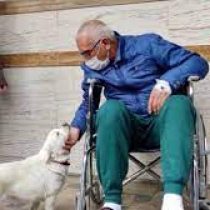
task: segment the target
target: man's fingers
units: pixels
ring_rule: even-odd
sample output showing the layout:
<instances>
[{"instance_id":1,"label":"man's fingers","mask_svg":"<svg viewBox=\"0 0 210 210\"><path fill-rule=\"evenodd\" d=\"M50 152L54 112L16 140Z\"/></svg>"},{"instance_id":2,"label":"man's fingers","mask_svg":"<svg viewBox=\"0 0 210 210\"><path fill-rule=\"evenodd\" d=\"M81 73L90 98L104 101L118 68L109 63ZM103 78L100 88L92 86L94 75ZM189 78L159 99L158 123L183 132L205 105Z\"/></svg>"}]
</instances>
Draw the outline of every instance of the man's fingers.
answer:
<instances>
[{"instance_id":1,"label":"man's fingers","mask_svg":"<svg viewBox=\"0 0 210 210\"><path fill-rule=\"evenodd\" d=\"M155 115L158 111L158 104L160 93L160 91L159 90L155 90L154 93L153 100L151 106L151 111L155 113Z\"/></svg>"},{"instance_id":2,"label":"man's fingers","mask_svg":"<svg viewBox=\"0 0 210 210\"><path fill-rule=\"evenodd\" d=\"M79 130L75 128L72 127L70 131L70 133L68 139L67 138L63 146L63 149L70 151L72 147L76 144L77 140L79 137Z\"/></svg>"},{"instance_id":3,"label":"man's fingers","mask_svg":"<svg viewBox=\"0 0 210 210\"><path fill-rule=\"evenodd\" d=\"M152 109L153 105L154 101L153 103L155 95L155 90L151 90L153 91L151 92L148 104L148 112L151 114L153 110L153 107Z\"/></svg>"},{"instance_id":4,"label":"man's fingers","mask_svg":"<svg viewBox=\"0 0 210 210\"><path fill-rule=\"evenodd\" d=\"M169 94L168 92L164 91L163 90L159 98L159 105L158 110L159 112L162 107L166 99L168 98Z\"/></svg>"},{"instance_id":5,"label":"man's fingers","mask_svg":"<svg viewBox=\"0 0 210 210\"><path fill-rule=\"evenodd\" d=\"M65 143L66 146L70 146L74 144L70 142L65 142Z\"/></svg>"},{"instance_id":6,"label":"man's fingers","mask_svg":"<svg viewBox=\"0 0 210 210\"><path fill-rule=\"evenodd\" d=\"M158 113L160 110L164 103L164 102L171 93L166 87L166 89L163 87L159 87L157 86L156 88L155 86L151 92L148 103L148 110L149 114L153 113L158 114Z\"/></svg>"},{"instance_id":7,"label":"man's fingers","mask_svg":"<svg viewBox=\"0 0 210 210\"><path fill-rule=\"evenodd\" d=\"M166 93L165 91L161 91L161 94L159 95L158 102L158 112L159 112L164 102Z\"/></svg>"},{"instance_id":8,"label":"man's fingers","mask_svg":"<svg viewBox=\"0 0 210 210\"><path fill-rule=\"evenodd\" d=\"M77 143L73 141L66 141L64 146L62 147L65 149L69 151L70 151L72 147Z\"/></svg>"},{"instance_id":9,"label":"man's fingers","mask_svg":"<svg viewBox=\"0 0 210 210\"><path fill-rule=\"evenodd\" d=\"M70 146L75 144L75 142L71 141L65 141L65 145L70 145Z\"/></svg>"},{"instance_id":10,"label":"man's fingers","mask_svg":"<svg viewBox=\"0 0 210 210\"><path fill-rule=\"evenodd\" d=\"M151 102L152 98L151 100L151 95L150 95L148 103L148 111L150 115L151 113Z\"/></svg>"},{"instance_id":11,"label":"man's fingers","mask_svg":"<svg viewBox=\"0 0 210 210\"><path fill-rule=\"evenodd\" d=\"M159 98L159 94L157 95L156 96L153 103L153 111L156 115L158 112L158 108Z\"/></svg>"},{"instance_id":12,"label":"man's fingers","mask_svg":"<svg viewBox=\"0 0 210 210\"><path fill-rule=\"evenodd\" d=\"M70 151L72 147L73 146L69 146L65 145L64 147L63 145L63 149Z\"/></svg>"},{"instance_id":13,"label":"man's fingers","mask_svg":"<svg viewBox=\"0 0 210 210\"><path fill-rule=\"evenodd\" d=\"M168 92L165 92L165 90L161 98L160 105L160 109L162 107L165 101L168 97L169 96Z\"/></svg>"}]
</instances>

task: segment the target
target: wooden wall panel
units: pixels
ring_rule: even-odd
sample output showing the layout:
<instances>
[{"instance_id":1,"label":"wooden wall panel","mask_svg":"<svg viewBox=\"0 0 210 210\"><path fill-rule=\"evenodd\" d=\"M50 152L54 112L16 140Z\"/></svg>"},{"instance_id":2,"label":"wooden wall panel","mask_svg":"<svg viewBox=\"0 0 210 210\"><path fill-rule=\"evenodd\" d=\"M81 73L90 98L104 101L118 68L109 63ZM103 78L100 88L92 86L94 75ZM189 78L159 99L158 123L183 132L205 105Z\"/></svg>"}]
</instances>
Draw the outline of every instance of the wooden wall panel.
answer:
<instances>
[{"instance_id":1,"label":"wooden wall panel","mask_svg":"<svg viewBox=\"0 0 210 210\"><path fill-rule=\"evenodd\" d=\"M78 52L74 51L70 51L68 52L56 52L36 53L30 53L14 54L4 55L0 55L0 60L2 60L3 66L8 68L13 67L29 67L48 66L77 66L79 65L81 61L81 57L79 56Z\"/></svg>"},{"instance_id":2,"label":"wooden wall panel","mask_svg":"<svg viewBox=\"0 0 210 210\"><path fill-rule=\"evenodd\" d=\"M59 52L32 53L14 54L4 55L0 55L0 60L2 60L4 66L8 68L15 67L30 67L51 66L77 66L81 63L82 59L80 55L79 55L77 51L57 51ZM195 46L186 46L187 48L200 54L203 56L208 60L210 60L210 45L199 45Z\"/></svg>"},{"instance_id":3,"label":"wooden wall panel","mask_svg":"<svg viewBox=\"0 0 210 210\"><path fill-rule=\"evenodd\" d=\"M163 0L87 0L89 1L83 0L21 0L11 1L0 2L0 15L6 15L17 14L28 13L44 11L51 11L68 9L72 9L88 7L116 5L130 4L139 3L151 2L160 1L165 1Z\"/></svg>"}]
</instances>

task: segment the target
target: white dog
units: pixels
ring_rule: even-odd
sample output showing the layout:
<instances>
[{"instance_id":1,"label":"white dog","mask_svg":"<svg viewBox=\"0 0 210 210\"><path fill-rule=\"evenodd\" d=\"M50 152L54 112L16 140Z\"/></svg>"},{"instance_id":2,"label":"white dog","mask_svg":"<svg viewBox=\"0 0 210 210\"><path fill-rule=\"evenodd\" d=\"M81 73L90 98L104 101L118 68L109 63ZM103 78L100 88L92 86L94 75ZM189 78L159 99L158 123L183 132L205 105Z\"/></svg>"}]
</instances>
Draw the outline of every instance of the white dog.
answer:
<instances>
[{"instance_id":1,"label":"white dog","mask_svg":"<svg viewBox=\"0 0 210 210\"><path fill-rule=\"evenodd\" d=\"M11 196L20 198L31 202L31 210L37 210L41 201L45 201L45 210L54 210L54 205L56 196L61 189L64 183L66 176L68 172L69 165L70 152L64 149L63 148L65 140L68 138L69 132L69 126L66 124L61 127L61 128L50 131L42 148L38 154L27 158L25 160L8 163L0 164L0 196Z\"/></svg>"}]
</instances>

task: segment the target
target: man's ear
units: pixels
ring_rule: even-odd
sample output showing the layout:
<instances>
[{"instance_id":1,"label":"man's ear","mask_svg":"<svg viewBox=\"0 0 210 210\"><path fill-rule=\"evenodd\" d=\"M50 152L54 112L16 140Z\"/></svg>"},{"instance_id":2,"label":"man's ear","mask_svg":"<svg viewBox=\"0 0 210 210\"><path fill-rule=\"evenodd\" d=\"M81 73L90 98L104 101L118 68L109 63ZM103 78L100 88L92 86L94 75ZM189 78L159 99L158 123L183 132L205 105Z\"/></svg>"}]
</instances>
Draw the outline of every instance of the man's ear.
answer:
<instances>
[{"instance_id":1,"label":"man's ear","mask_svg":"<svg viewBox=\"0 0 210 210\"><path fill-rule=\"evenodd\" d=\"M44 150L44 149L40 151L39 154L41 161L42 159L44 163L47 163L49 161L51 154L49 150Z\"/></svg>"}]
</instances>

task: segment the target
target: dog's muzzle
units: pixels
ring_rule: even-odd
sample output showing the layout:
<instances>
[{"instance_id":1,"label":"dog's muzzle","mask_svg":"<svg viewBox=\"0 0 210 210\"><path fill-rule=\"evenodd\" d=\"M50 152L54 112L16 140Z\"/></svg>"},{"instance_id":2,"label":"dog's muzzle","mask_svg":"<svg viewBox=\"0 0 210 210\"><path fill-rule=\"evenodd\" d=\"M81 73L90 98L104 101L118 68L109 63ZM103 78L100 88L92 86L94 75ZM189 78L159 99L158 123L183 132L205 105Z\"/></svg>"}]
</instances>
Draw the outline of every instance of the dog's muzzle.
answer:
<instances>
[{"instance_id":1,"label":"dog's muzzle","mask_svg":"<svg viewBox=\"0 0 210 210\"><path fill-rule=\"evenodd\" d=\"M66 123L62 124L62 127L67 127L70 131L70 127L71 127L68 123L64 122Z\"/></svg>"}]
</instances>

